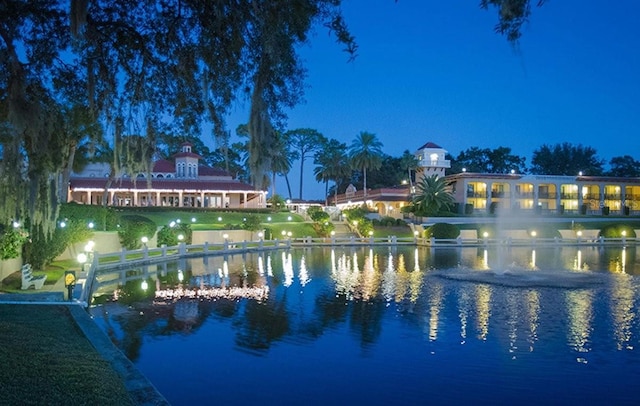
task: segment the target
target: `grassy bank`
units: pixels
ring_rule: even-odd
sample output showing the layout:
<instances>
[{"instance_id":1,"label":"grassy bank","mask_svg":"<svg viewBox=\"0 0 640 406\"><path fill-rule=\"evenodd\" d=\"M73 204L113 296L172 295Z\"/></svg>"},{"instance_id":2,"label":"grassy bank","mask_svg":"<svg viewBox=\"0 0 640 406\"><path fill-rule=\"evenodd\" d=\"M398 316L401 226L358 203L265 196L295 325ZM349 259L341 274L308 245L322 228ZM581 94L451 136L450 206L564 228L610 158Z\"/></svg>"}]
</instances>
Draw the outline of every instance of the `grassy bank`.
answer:
<instances>
[{"instance_id":1,"label":"grassy bank","mask_svg":"<svg viewBox=\"0 0 640 406\"><path fill-rule=\"evenodd\" d=\"M123 382L110 366L97 352L75 323L66 306L17 305L3 304L0 308L0 336L2 340L0 347L0 395L2 404L22 404L127 405L133 404Z\"/></svg>"}]
</instances>

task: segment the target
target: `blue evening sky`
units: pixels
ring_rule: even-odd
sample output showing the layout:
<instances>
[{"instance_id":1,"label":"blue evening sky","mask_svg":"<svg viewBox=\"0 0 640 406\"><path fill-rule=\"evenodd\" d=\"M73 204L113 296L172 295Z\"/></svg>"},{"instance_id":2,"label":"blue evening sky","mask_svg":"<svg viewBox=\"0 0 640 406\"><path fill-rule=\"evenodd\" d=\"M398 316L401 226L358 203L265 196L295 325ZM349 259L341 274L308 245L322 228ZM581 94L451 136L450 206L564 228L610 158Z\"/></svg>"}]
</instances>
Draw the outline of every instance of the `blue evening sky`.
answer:
<instances>
[{"instance_id":1,"label":"blue evening sky","mask_svg":"<svg viewBox=\"0 0 640 406\"><path fill-rule=\"evenodd\" d=\"M436 142L454 156L472 146L483 148L511 147L514 153L526 157L529 167L532 152L542 145L566 142L593 147L607 163L613 156L630 155L640 161L640 80L640 24L636 21L640 11L640 0L607 1L547 0L543 7L535 7L516 50L503 36L494 33L497 11L479 9L479 0L345 0L344 6L345 17L359 45L358 58L349 64L347 56L320 26L301 52L308 70L306 102L289 112L288 128L315 128L326 136L349 144L361 130L377 134L388 155L400 156L404 150L414 151L428 141ZM313 163L305 162L303 199L323 199L324 187L313 180ZM248 102L240 104L229 119L229 128L233 131L237 125L247 121ZM298 196L299 163L295 163L291 173L293 198ZM277 193L286 196L284 180L278 180Z\"/></svg>"}]
</instances>

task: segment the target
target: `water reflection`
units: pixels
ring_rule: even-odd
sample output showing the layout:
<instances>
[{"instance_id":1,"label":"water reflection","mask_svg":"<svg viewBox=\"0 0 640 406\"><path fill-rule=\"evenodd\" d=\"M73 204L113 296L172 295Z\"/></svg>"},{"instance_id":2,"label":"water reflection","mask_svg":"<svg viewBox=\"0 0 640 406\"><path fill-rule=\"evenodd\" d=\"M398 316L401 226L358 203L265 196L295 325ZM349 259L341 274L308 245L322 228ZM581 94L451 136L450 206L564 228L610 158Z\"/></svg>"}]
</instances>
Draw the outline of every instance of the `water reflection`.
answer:
<instances>
[{"instance_id":1,"label":"water reflection","mask_svg":"<svg viewBox=\"0 0 640 406\"><path fill-rule=\"evenodd\" d=\"M408 248L324 248L194 259L102 274L97 279L93 313L114 342L134 361L154 343L147 338L192 337L224 330L234 339L232 349L263 358L275 347L303 348L317 342L337 349L355 342L365 358L377 352L385 361L398 356L387 347L400 348L418 357L427 350L433 354L451 349L452 343L461 351L474 347L468 361L486 365L501 357L516 361L524 358L531 362L547 363L570 358L572 364L589 365L609 350L634 354L634 343L640 339L638 319L640 292L638 280L637 248L564 247L560 249L537 246L532 248L459 247L440 250ZM603 283L562 287L542 283L519 286L510 282L519 271L529 278L557 273L586 274L597 273L605 278ZM448 272L468 275L493 273L497 275L492 283L462 278L458 280L443 278ZM147 282L147 289L141 289L141 281Z\"/></svg>"}]
</instances>

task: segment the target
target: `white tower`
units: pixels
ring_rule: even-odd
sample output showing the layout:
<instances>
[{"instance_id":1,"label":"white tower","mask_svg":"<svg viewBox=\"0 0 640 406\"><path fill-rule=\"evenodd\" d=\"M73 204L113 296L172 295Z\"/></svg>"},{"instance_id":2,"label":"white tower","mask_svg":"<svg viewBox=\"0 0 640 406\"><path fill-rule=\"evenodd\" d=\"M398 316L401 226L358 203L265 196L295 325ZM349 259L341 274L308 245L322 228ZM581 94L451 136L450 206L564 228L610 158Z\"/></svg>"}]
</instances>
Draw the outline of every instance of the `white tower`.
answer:
<instances>
[{"instance_id":1,"label":"white tower","mask_svg":"<svg viewBox=\"0 0 640 406\"><path fill-rule=\"evenodd\" d=\"M445 177L445 169L452 167L451 166L450 161L445 159L447 151L433 142L427 142L416 151L415 155L418 162L418 168L416 172L416 183L419 183L424 176L431 176L435 174L439 177Z\"/></svg>"}]
</instances>

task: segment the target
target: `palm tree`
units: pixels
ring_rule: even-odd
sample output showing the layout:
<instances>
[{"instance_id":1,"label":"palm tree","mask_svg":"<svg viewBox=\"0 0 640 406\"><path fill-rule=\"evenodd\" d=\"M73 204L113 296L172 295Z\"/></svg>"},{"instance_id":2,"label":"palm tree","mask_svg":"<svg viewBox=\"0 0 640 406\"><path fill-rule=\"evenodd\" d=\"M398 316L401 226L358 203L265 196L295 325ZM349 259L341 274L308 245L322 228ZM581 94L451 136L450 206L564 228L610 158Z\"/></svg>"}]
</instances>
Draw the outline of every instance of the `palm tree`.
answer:
<instances>
[{"instance_id":1,"label":"palm tree","mask_svg":"<svg viewBox=\"0 0 640 406\"><path fill-rule=\"evenodd\" d=\"M314 173L316 181L325 183L325 200L328 195L328 182L331 180L335 181L335 202L337 202L338 185L339 181L350 175L350 168L348 164L348 158L345 153L346 145L332 138L322 146L322 147L315 155L314 163L317 165L314 169Z\"/></svg>"},{"instance_id":2,"label":"palm tree","mask_svg":"<svg viewBox=\"0 0 640 406\"><path fill-rule=\"evenodd\" d=\"M363 171L363 185L364 195L366 198L367 192L367 169L379 169L382 163L382 143L377 139L376 135L368 132L362 131L352 143L349 149L349 156L352 166L354 169Z\"/></svg>"},{"instance_id":3,"label":"palm tree","mask_svg":"<svg viewBox=\"0 0 640 406\"><path fill-rule=\"evenodd\" d=\"M424 176L417 185L417 192L412 199L413 211L417 214L423 214L430 215L435 214L443 208L447 208L453 205L455 201L453 197L448 190L448 186L444 178L435 174L430 176Z\"/></svg>"},{"instance_id":4,"label":"palm tree","mask_svg":"<svg viewBox=\"0 0 640 406\"><path fill-rule=\"evenodd\" d=\"M406 149L400 159L400 164L403 170L407 170L410 187L410 190L413 190L412 175L412 171L417 170L419 166L419 162L415 155L411 153Z\"/></svg>"},{"instance_id":5,"label":"palm tree","mask_svg":"<svg viewBox=\"0 0 640 406\"><path fill-rule=\"evenodd\" d=\"M291 198L291 189L288 177L288 174L291 169L292 162L296 157L295 153L290 150L290 141L288 135L280 132L276 132L276 138L274 144L272 145L271 158L272 182L272 196L276 196L276 175L283 175L285 178L289 194L289 198Z\"/></svg>"}]
</instances>

